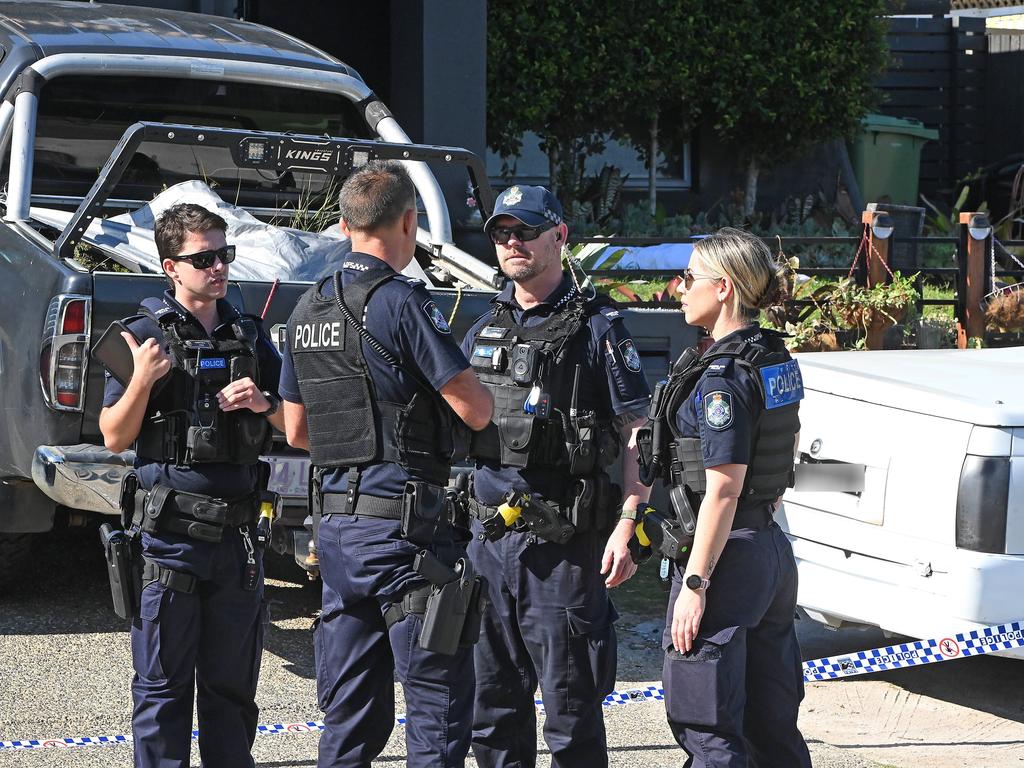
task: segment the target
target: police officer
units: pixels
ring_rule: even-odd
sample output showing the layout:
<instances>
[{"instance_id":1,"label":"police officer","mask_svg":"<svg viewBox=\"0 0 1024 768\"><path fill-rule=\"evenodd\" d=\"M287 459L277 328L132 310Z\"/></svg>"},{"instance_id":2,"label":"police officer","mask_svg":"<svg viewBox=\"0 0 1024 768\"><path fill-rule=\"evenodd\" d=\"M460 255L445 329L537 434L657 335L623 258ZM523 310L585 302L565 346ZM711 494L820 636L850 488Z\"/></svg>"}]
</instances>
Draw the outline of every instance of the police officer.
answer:
<instances>
[{"instance_id":1,"label":"police officer","mask_svg":"<svg viewBox=\"0 0 1024 768\"><path fill-rule=\"evenodd\" d=\"M164 211L155 225L155 243L171 288L162 297L144 300L139 315L124 321L130 331L122 333L132 353L135 369L126 387L108 375L99 423L107 448L118 453L136 444L137 503L128 510L134 530L140 530L145 565L140 605L131 629L133 661L133 733L136 766L189 766L194 690L197 698L200 752L205 766L253 766L250 751L257 725L255 697L264 630L262 555L254 536L262 471L257 458L269 445L272 425L284 429L275 391L281 359L256 319L240 314L225 298L234 248L226 243L226 221L196 204L178 204Z\"/></svg>"},{"instance_id":2,"label":"police officer","mask_svg":"<svg viewBox=\"0 0 1024 768\"><path fill-rule=\"evenodd\" d=\"M469 549L472 562L488 581L491 601L476 650L477 689L472 751L480 766L534 766L536 759L536 719L534 692L539 681L545 708L544 734L555 766L608 765L601 700L613 689L616 673L615 609L606 590L628 579L636 569L626 547L634 532L636 505L647 498L647 489L638 482L633 432L648 408L649 392L636 348L619 313L605 297L582 291L571 273L561 270L561 259L568 232L558 200L543 187L513 186L502 194L484 228L494 242L500 267L510 280L493 301L493 309L477 320L462 343L476 373L495 395L494 423L475 437L471 455L476 460L471 505L475 537ZM621 459L624 488L612 486L607 470Z\"/></svg>"},{"instance_id":3,"label":"police officer","mask_svg":"<svg viewBox=\"0 0 1024 768\"><path fill-rule=\"evenodd\" d=\"M755 322L759 309L779 302L786 292L786 274L758 237L728 227L698 242L683 277L682 307L687 323L705 328L714 341L702 356L690 349L679 359L667 384L656 388L651 414L666 440L651 451L663 465L676 511L698 511L690 549L664 566L672 581L664 638L666 652L663 675L668 719L677 741L691 755L685 766L714 768L810 766L809 753L797 726L798 707L803 695L801 658L794 627L798 577L790 543L772 518L778 501L792 477L799 402L803 395L798 365L788 354L778 333L760 328Z\"/></svg>"},{"instance_id":4,"label":"police officer","mask_svg":"<svg viewBox=\"0 0 1024 768\"><path fill-rule=\"evenodd\" d=\"M428 629L457 629L457 618L426 606L441 596L436 582L452 575L455 564L465 580L465 526L452 525L444 496L459 433L484 427L491 417L492 400L452 338L447 322L421 281L399 274L414 258L417 221L414 186L401 164L373 161L345 180L340 196L342 232L351 238L352 250L339 273L324 279L302 297L290 320L281 384L288 439L293 446L308 448L316 470L313 498L323 517L318 527L318 550L323 587L322 613L314 629L318 694L326 727L319 744L319 768L368 766L386 744L395 722L393 677L396 673L405 690L407 755L409 766L462 766L469 747L473 682L470 628L458 647L440 648L428 638Z\"/></svg>"}]
</instances>

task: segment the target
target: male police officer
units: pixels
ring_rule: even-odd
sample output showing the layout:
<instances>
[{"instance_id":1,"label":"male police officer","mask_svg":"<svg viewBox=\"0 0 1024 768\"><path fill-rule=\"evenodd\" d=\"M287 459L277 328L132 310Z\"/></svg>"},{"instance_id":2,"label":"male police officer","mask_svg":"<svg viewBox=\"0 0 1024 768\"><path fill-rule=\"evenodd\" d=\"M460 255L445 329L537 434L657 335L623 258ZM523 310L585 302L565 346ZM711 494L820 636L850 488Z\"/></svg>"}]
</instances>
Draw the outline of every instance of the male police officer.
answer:
<instances>
[{"instance_id":1,"label":"male police officer","mask_svg":"<svg viewBox=\"0 0 1024 768\"><path fill-rule=\"evenodd\" d=\"M108 376L99 423L107 448L118 453L135 443L138 492L132 523L142 534L145 585L132 627L135 766L189 766L194 691L196 687L202 761L208 766L253 766L250 751L257 725L255 697L264 627L262 557L253 533L259 507L260 453L269 446L270 424L284 429L275 390L281 359L255 319L242 315L224 299L234 247L226 244L226 221L196 204L180 204L167 209L156 222L155 243L171 288L162 298L143 301L141 315L125 321L130 332L122 333L133 354L134 371L126 387Z\"/></svg>"},{"instance_id":2,"label":"male police officer","mask_svg":"<svg viewBox=\"0 0 1024 768\"><path fill-rule=\"evenodd\" d=\"M615 610L605 590L627 580L636 570L626 548L634 530L637 504L647 499L648 490L638 483L634 433L647 409L649 394L638 353L618 311L602 296L584 296L570 273L562 273L559 262L568 231L557 199L543 187L513 186L502 194L485 228L495 245L500 266L511 281L466 335L463 346L476 372L495 396L494 424L475 436L471 455L477 460L471 504L476 537L469 547L471 561L488 582L491 603L475 653L477 680L473 751L480 766L534 766L536 758L536 719L533 694L539 678L546 715L544 732L554 766L598 766L608 765L601 701L613 688L616 670ZM621 452L625 495L621 509L619 489L611 485L606 470Z\"/></svg>"},{"instance_id":3,"label":"male police officer","mask_svg":"<svg viewBox=\"0 0 1024 768\"><path fill-rule=\"evenodd\" d=\"M347 178L340 195L343 232L351 238L352 250L339 273L318 283L300 301L289 322L288 343L280 386L289 443L309 449L316 472L313 496L323 515L317 532L324 608L315 631L318 693L326 727L319 744L319 768L367 766L383 750L394 724L393 676L396 672L405 689L407 754L409 766L462 766L469 747L473 683L470 626L460 640L458 617L448 611L446 596L461 588L468 602L473 588L464 552L465 540L449 521L444 492L461 422L481 430L491 418L492 397L473 375L445 320L421 282L398 274L414 257L417 221L414 186L401 164L374 161ZM446 649L430 636L436 631L453 633Z\"/></svg>"}]
</instances>

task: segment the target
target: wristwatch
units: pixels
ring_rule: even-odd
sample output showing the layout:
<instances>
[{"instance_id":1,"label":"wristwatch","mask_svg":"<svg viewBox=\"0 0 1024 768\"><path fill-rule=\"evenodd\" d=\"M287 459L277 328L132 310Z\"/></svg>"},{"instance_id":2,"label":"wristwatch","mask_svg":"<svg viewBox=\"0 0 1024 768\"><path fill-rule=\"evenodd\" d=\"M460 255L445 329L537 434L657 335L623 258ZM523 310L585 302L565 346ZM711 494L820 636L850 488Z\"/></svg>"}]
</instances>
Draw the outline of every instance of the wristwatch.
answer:
<instances>
[{"instance_id":1,"label":"wristwatch","mask_svg":"<svg viewBox=\"0 0 1024 768\"><path fill-rule=\"evenodd\" d=\"M707 578L703 578L696 574L692 574L687 576L684 583L687 588L691 590L707 589L710 584L710 580Z\"/></svg>"},{"instance_id":2,"label":"wristwatch","mask_svg":"<svg viewBox=\"0 0 1024 768\"><path fill-rule=\"evenodd\" d=\"M269 402L270 406L266 411L262 412L262 415L269 417L274 415L278 410L281 404L281 400L271 392L267 391L262 391L264 397Z\"/></svg>"}]
</instances>

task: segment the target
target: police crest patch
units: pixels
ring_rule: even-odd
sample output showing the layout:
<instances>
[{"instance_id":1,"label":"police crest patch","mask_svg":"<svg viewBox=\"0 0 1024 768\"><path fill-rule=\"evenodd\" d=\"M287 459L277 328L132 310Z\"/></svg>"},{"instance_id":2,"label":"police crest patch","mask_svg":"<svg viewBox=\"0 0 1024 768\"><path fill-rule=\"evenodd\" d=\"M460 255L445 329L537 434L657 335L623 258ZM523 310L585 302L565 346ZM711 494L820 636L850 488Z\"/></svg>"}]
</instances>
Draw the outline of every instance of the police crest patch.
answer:
<instances>
[{"instance_id":1,"label":"police crest patch","mask_svg":"<svg viewBox=\"0 0 1024 768\"><path fill-rule=\"evenodd\" d=\"M639 372L641 369L641 359L632 339L627 339L619 343L618 347L626 368L634 372Z\"/></svg>"},{"instance_id":2,"label":"police crest patch","mask_svg":"<svg viewBox=\"0 0 1024 768\"><path fill-rule=\"evenodd\" d=\"M710 428L717 430L723 430L732 424L733 418L733 412L732 397L730 393L722 391L717 391L706 394L703 398L705 421Z\"/></svg>"},{"instance_id":3,"label":"police crest patch","mask_svg":"<svg viewBox=\"0 0 1024 768\"><path fill-rule=\"evenodd\" d=\"M423 305L423 310L432 324L438 332L445 334L450 334L451 330L444 316L439 309L434 301L430 300Z\"/></svg>"},{"instance_id":4,"label":"police crest patch","mask_svg":"<svg viewBox=\"0 0 1024 768\"><path fill-rule=\"evenodd\" d=\"M502 204L507 207L516 205L518 203L522 200L522 193L518 186L513 186L506 191L503 198Z\"/></svg>"}]
</instances>

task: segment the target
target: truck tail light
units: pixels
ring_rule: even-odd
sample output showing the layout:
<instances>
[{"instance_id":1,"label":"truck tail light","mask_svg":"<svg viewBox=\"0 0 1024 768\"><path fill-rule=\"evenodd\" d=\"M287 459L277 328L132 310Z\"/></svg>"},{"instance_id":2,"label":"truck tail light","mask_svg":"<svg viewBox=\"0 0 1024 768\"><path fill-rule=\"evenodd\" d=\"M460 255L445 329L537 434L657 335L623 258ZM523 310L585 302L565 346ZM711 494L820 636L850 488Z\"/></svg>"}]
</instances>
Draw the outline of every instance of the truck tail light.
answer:
<instances>
[{"instance_id":1,"label":"truck tail light","mask_svg":"<svg viewBox=\"0 0 1024 768\"><path fill-rule=\"evenodd\" d=\"M1006 550L1006 536L1010 481L1010 458L1006 456L984 456L966 455L962 469L959 484L956 512L956 547L986 553L1004 554Z\"/></svg>"},{"instance_id":2,"label":"truck tail light","mask_svg":"<svg viewBox=\"0 0 1024 768\"><path fill-rule=\"evenodd\" d=\"M91 299L84 296L61 294L51 300L44 325L40 359L40 381L45 401L48 406L56 410L81 412L83 408L90 336Z\"/></svg>"}]
</instances>

